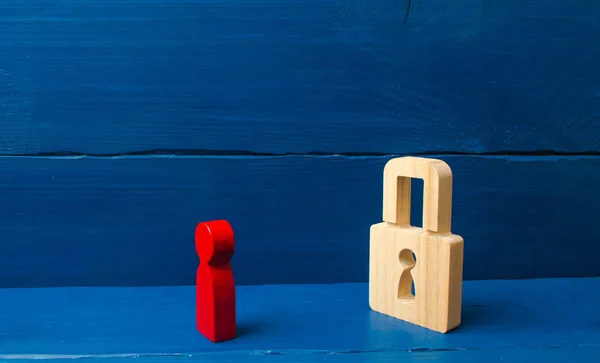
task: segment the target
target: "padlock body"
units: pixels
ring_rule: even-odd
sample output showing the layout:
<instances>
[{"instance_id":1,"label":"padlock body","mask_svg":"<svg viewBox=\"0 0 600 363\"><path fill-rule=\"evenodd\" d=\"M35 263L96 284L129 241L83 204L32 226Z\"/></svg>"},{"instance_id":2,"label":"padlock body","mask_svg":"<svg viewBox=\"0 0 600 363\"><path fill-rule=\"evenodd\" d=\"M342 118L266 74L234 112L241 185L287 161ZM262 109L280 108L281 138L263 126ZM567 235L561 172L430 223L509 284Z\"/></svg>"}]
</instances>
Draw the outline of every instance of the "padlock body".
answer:
<instances>
[{"instance_id":1,"label":"padlock body","mask_svg":"<svg viewBox=\"0 0 600 363\"><path fill-rule=\"evenodd\" d=\"M458 326L461 320L462 283L464 243L462 237L448 233L436 233L412 226L400 226L385 222L372 225L370 232L369 304L372 310L433 330L444 333ZM411 279L414 283L414 295L407 293ZM412 259L413 253L417 260Z\"/></svg>"}]
</instances>

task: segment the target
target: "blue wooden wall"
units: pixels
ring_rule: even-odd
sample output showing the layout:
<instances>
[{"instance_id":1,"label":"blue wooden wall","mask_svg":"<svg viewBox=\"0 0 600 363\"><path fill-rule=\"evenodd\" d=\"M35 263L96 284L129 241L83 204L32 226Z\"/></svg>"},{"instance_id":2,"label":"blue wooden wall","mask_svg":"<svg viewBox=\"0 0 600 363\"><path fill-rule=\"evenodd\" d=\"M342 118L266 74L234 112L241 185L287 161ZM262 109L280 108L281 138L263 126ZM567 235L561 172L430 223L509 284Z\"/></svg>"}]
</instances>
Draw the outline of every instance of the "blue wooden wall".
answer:
<instances>
[{"instance_id":1,"label":"blue wooden wall","mask_svg":"<svg viewBox=\"0 0 600 363\"><path fill-rule=\"evenodd\" d=\"M243 0L1 0L0 13L0 286L129 285L193 284L197 262L192 234L198 221L222 218L230 220L236 232L237 251L233 261L238 284L350 282L368 280L368 226L381 220L382 166L397 155L425 155L446 160L454 171L453 231L465 238L465 279L486 279L600 275L598 222L600 169L600 2L588 0L283 0L275 1Z\"/></svg>"}]
</instances>

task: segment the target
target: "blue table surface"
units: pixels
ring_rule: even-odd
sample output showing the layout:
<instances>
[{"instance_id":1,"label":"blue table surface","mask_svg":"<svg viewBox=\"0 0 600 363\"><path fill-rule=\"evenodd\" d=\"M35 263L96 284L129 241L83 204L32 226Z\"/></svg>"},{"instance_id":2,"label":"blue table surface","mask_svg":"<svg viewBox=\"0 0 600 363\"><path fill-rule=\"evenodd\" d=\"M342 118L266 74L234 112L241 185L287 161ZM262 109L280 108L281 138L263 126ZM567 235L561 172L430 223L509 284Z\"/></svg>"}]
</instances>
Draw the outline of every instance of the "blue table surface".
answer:
<instances>
[{"instance_id":1,"label":"blue table surface","mask_svg":"<svg viewBox=\"0 0 600 363\"><path fill-rule=\"evenodd\" d=\"M0 289L0 361L50 359L54 362L93 357L95 361L123 361L168 362L173 361L264 362L390 362L394 361L528 362L535 358L549 363L575 360L600 361L600 278L470 281L464 283L462 325L448 334L441 334L382 315L368 309L368 284L237 286L238 338L214 345L199 334L195 326L195 300L194 287L151 287L129 288L101 287Z\"/></svg>"}]
</instances>

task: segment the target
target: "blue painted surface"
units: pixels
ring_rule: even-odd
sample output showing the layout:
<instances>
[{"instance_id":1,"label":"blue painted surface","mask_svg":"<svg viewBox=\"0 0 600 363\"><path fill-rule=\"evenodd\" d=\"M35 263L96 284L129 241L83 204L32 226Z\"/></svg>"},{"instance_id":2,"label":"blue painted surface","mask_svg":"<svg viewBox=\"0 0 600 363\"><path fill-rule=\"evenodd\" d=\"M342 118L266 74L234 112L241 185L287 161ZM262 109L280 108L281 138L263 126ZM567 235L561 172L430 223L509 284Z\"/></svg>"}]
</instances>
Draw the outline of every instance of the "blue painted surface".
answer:
<instances>
[{"instance_id":1,"label":"blue painted surface","mask_svg":"<svg viewBox=\"0 0 600 363\"><path fill-rule=\"evenodd\" d=\"M0 259L0 287L87 285L192 285L196 263L192 232L197 221L227 217L235 227L238 249L233 261L238 285L240 338L215 346L200 337L194 328L193 287L0 289L0 361L48 359L59 362L88 357L96 361L335 362L459 361L463 362L600 361L599 279L465 282L463 324L456 332L441 335L368 311L366 284L243 286L247 284L355 282L367 280L368 226L381 220L381 169L392 154L441 153L455 171L454 232L466 238L465 279L600 276L597 225L600 129L600 35L600 2L577 0L439 1L345 0L219 1L171 0L5 0L0 3ZM480 154L530 152L538 156L485 157ZM46 154L93 154L105 157L37 157ZM541 156L546 151L597 156ZM264 157L264 153L300 156Z\"/></svg>"},{"instance_id":2,"label":"blue painted surface","mask_svg":"<svg viewBox=\"0 0 600 363\"><path fill-rule=\"evenodd\" d=\"M312 285L275 285L238 288L238 321L240 334L237 339L216 345L201 337L194 326L194 287L5 289L0 290L0 306L2 325L0 332L0 359L37 354L52 355L128 356L140 354L150 361L162 360L155 355L164 354L168 360L177 360L258 361L294 362L299 361L392 361L395 357L414 361L473 361L487 357L493 362L508 358L512 361L525 362L533 356L546 357L564 357L571 354L571 361L594 361L600 354L600 311L597 303L600 298L600 278L581 279L547 279L519 281L471 281L464 284L463 321L459 328L447 334L439 334L371 311L368 306L368 284Z\"/></svg>"},{"instance_id":3,"label":"blue painted surface","mask_svg":"<svg viewBox=\"0 0 600 363\"><path fill-rule=\"evenodd\" d=\"M530 349L499 350L452 351L378 352L369 352L359 353L355 352L341 353L315 352L268 353L248 351L236 352L196 354L154 355L112 355L94 356L92 361L102 363L137 362L151 363L186 362L199 362L232 363L245 362L249 363L260 362L287 363L326 362L355 363L376 362L380 363L415 362L443 362L478 363L485 362L494 363L498 362L525 363L540 361L547 363L560 363L569 362L575 359L588 362L596 362L600 357L600 351L597 346L574 346L557 349L553 347L542 347ZM37 355L25 358L21 356L2 360L8 362L38 362L42 359L50 359L54 363L72 363L74 358L89 359L89 356L59 356L41 357Z\"/></svg>"},{"instance_id":4,"label":"blue painted surface","mask_svg":"<svg viewBox=\"0 0 600 363\"><path fill-rule=\"evenodd\" d=\"M600 144L600 50L599 2L578 0L514 0L412 1L407 13L406 0L195 1L191 0L29 0L3 0L0 7L0 154L27 154L44 152L117 153L162 149L218 152L232 150L279 153L340 152L410 153L436 151L484 152L553 150L565 152L597 151Z\"/></svg>"},{"instance_id":5,"label":"blue painted surface","mask_svg":"<svg viewBox=\"0 0 600 363\"><path fill-rule=\"evenodd\" d=\"M230 221L236 234L236 254L232 260L237 284L364 282L368 279L369 226L381 221L382 175L386 157L170 157L60 158L0 157L0 206L0 286L124 285L193 285L198 261L194 247L193 232L198 221L224 218ZM489 157L443 156L454 172L453 232L465 238L465 279L600 276L597 224L597 212L600 206L596 185L600 185L600 157ZM420 213L420 205L415 201L415 213Z\"/></svg>"},{"instance_id":6,"label":"blue painted surface","mask_svg":"<svg viewBox=\"0 0 600 363\"><path fill-rule=\"evenodd\" d=\"M600 201L595 190L600 180L599 157L478 157L485 152L538 151L597 154L600 143L600 60L599 2L554 0L512 1L473 0L454 2L423 0L406 3L389 0L209 1L175 0L145 0L33 1L5 0L0 5L0 154L28 156L0 158L0 286L127 285L192 284L196 260L190 232L199 220L227 218L235 225L239 245L234 264L239 284L355 282L367 280L368 226L380 220L381 168L392 155L365 158L365 153L473 153L468 156L444 156L456 172L454 231L466 239L465 278L474 279L600 275L596 217ZM141 157L63 158L33 156L61 152L85 154L142 153ZM296 157L256 157L257 153L301 154ZM156 149L165 150L169 157L152 155ZM214 154L242 154L250 157L223 157ZM359 154L355 157L337 157L338 153ZM306 270L306 260L319 267Z\"/></svg>"}]
</instances>

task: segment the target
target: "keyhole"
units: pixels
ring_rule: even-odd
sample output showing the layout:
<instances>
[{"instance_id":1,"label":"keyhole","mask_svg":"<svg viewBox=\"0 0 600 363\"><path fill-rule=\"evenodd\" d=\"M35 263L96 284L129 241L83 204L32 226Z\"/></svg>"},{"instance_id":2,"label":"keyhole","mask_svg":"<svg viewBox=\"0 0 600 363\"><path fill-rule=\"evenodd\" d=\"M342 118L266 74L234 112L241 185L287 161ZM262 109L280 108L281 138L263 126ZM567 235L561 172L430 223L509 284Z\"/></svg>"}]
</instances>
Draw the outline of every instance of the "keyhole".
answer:
<instances>
[{"instance_id":1,"label":"keyhole","mask_svg":"<svg viewBox=\"0 0 600 363\"><path fill-rule=\"evenodd\" d=\"M398 299L411 299L415 297L415 292L414 281L412 276L411 271L416 265L416 257L414 253L409 249L403 249L399 254L399 260L401 265L403 269L401 273L399 282L398 287Z\"/></svg>"}]
</instances>

